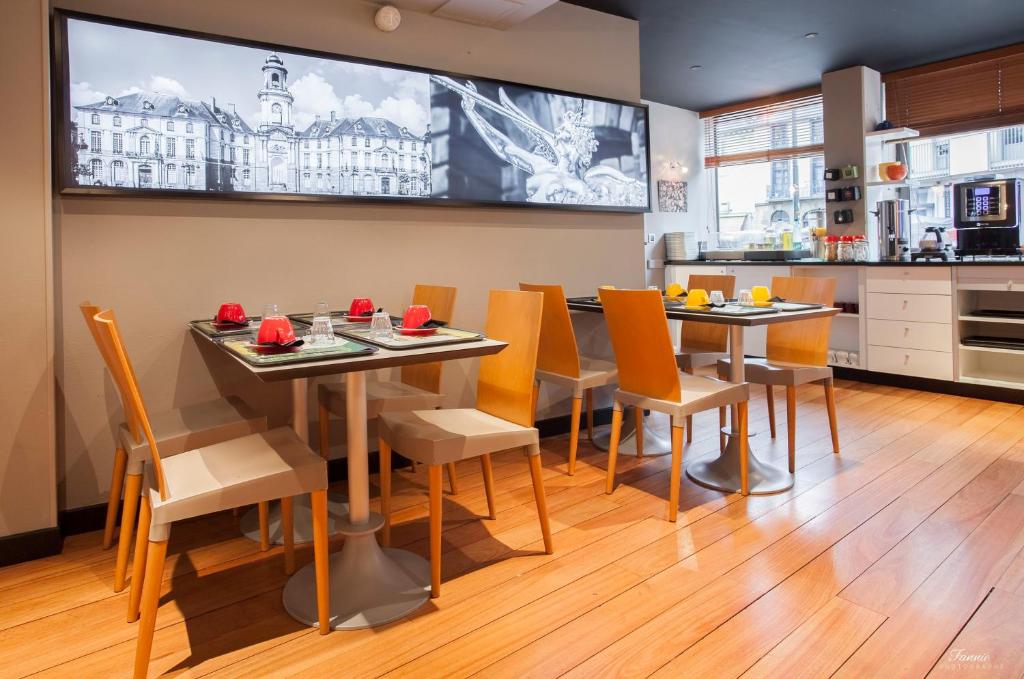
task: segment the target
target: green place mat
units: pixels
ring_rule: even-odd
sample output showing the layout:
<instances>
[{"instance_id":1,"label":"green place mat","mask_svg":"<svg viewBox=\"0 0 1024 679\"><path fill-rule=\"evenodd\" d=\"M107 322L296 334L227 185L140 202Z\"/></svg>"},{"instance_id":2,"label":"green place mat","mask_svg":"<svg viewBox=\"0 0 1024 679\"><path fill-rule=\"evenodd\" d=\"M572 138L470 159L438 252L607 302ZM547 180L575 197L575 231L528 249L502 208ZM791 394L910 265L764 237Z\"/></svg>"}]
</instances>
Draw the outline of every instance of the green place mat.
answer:
<instances>
[{"instance_id":1,"label":"green place mat","mask_svg":"<svg viewBox=\"0 0 1024 679\"><path fill-rule=\"evenodd\" d=\"M249 326L239 326L230 324L226 324L222 326L214 324L213 319L191 320L189 325L211 338L220 338L240 335L250 333ZM255 320L259 317L247 317L250 322Z\"/></svg>"},{"instance_id":2,"label":"green place mat","mask_svg":"<svg viewBox=\"0 0 1024 679\"><path fill-rule=\"evenodd\" d=\"M284 348L253 345L249 340L227 339L221 342L226 349L248 363L255 366L274 366L313 361L335 359L375 353L377 349L367 345L339 338L332 345L312 347L308 342L298 347Z\"/></svg>"},{"instance_id":3,"label":"green place mat","mask_svg":"<svg viewBox=\"0 0 1024 679\"><path fill-rule=\"evenodd\" d=\"M336 331L339 335L392 350L403 350L479 341L485 338L483 334L446 327L439 328L435 334L423 336L413 336L401 335L396 333L387 338L370 337L370 328L355 328L347 327Z\"/></svg>"}]
</instances>

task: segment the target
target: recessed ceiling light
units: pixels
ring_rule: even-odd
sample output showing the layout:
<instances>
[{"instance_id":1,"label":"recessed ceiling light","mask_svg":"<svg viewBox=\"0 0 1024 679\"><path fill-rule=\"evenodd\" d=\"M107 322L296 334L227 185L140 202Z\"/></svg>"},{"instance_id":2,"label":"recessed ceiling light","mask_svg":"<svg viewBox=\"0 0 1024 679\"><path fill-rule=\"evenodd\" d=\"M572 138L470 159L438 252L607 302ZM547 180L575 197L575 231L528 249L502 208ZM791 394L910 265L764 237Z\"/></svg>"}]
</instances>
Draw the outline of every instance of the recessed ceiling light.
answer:
<instances>
[{"instance_id":1,"label":"recessed ceiling light","mask_svg":"<svg viewBox=\"0 0 1024 679\"><path fill-rule=\"evenodd\" d=\"M819 36L817 32L808 32L810 33L806 33L804 37L807 39L813 39Z\"/></svg>"},{"instance_id":2,"label":"recessed ceiling light","mask_svg":"<svg viewBox=\"0 0 1024 679\"><path fill-rule=\"evenodd\" d=\"M701 70L704 66L697 64L690 66L690 70L694 71Z\"/></svg>"}]
</instances>

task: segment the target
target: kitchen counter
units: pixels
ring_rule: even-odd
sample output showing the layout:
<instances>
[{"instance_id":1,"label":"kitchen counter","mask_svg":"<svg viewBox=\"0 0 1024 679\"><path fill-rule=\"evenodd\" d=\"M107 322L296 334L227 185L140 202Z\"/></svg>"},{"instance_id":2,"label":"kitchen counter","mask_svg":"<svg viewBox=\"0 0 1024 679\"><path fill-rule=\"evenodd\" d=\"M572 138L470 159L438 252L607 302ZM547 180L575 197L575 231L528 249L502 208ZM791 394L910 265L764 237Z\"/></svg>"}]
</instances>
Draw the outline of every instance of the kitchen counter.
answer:
<instances>
[{"instance_id":1,"label":"kitchen counter","mask_svg":"<svg viewBox=\"0 0 1024 679\"><path fill-rule=\"evenodd\" d=\"M808 258L793 260L760 260L756 261L746 260L665 260L665 266L681 266L702 265L725 266L735 265L752 266L818 266L865 267L894 267L919 266L923 267L952 266L1024 266L1024 258L1016 259L987 259L966 261L956 260L945 262L937 260L921 260L913 262L905 261L866 261L844 262L829 262L825 260Z\"/></svg>"}]
</instances>

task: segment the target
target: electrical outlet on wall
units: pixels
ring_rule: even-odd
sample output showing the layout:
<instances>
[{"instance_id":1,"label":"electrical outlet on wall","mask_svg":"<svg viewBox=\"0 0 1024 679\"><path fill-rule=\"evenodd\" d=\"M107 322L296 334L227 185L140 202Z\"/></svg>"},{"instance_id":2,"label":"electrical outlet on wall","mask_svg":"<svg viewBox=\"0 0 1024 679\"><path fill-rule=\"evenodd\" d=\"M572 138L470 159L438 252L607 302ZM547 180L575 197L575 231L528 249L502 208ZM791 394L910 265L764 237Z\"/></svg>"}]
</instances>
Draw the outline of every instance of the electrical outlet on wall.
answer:
<instances>
[{"instance_id":1,"label":"electrical outlet on wall","mask_svg":"<svg viewBox=\"0 0 1024 679\"><path fill-rule=\"evenodd\" d=\"M647 233L649 234L645 234L645 244L651 244L655 243L656 239L656 235L652 233Z\"/></svg>"}]
</instances>

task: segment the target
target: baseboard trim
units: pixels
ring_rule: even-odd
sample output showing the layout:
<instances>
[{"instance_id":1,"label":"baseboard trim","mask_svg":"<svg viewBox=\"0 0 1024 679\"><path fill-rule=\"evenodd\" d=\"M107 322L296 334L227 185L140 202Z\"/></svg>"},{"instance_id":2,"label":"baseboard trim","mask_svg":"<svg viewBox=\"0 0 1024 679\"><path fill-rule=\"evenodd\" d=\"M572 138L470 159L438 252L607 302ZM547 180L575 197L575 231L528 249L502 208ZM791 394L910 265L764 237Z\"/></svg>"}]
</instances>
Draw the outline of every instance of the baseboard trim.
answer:
<instances>
[{"instance_id":1,"label":"baseboard trim","mask_svg":"<svg viewBox=\"0 0 1024 679\"><path fill-rule=\"evenodd\" d=\"M833 367L833 373L836 378L847 379L867 383L908 388L924 391L1024 405L1024 390L918 377L879 372L845 367Z\"/></svg>"},{"instance_id":2,"label":"baseboard trim","mask_svg":"<svg viewBox=\"0 0 1024 679\"><path fill-rule=\"evenodd\" d=\"M60 554L63 540L60 531L57 527L53 527L0 537L0 567Z\"/></svg>"}]
</instances>

